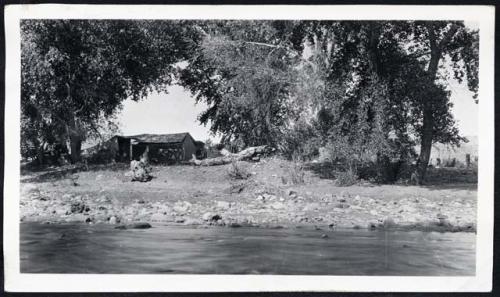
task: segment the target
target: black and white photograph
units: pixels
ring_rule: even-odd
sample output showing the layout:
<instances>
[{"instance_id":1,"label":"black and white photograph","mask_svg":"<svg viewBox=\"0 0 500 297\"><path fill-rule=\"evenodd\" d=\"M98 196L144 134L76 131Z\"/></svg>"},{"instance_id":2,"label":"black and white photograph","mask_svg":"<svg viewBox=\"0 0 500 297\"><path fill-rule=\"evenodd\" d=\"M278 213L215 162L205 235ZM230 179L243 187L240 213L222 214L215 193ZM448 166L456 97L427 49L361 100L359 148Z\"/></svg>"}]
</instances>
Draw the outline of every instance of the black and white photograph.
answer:
<instances>
[{"instance_id":1,"label":"black and white photograph","mask_svg":"<svg viewBox=\"0 0 500 297\"><path fill-rule=\"evenodd\" d=\"M418 290L418 277L443 277L420 282L438 290L491 290L493 207L493 127L493 76L493 48L494 8L476 6L424 17L425 9L415 9L417 18L397 14L398 6L386 13L384 7L358 16L355 9L341 11L332 6L308 7L301 16L301 6L275 15L266 7L185 8L161 7L96 8L74 5L48 5L46 10L24 4L9 11L14 23L7 18L7 79L12 72L12 84L7 83L6 114L6 145L6 180L5 217L16 232L14 241L5 240L6 270L31 279L32 289L9 277L14 290L41 290L40 283L68 285L79 276L110 277L123 283L154 276L167 281L172 277L188 278L164 290L199 290L187 284L201 278L208 289L237 290L239 277L256 279L255 290L301 289L300 277L313 281L303 289L328 290L358 288L350 284L368 277L381 277L380 286L368 281L366 290L377 290L388 277L396 290L406 290L396 277L412 277ZM329 285L314 288L314 277L333 277ZM344 288L337 277L347 277ZM332 10L331 18L319 11ZM52 283L40 277L54 276ZM263 18L257 12L267 10Z\"/></svg>"}]
</instances>

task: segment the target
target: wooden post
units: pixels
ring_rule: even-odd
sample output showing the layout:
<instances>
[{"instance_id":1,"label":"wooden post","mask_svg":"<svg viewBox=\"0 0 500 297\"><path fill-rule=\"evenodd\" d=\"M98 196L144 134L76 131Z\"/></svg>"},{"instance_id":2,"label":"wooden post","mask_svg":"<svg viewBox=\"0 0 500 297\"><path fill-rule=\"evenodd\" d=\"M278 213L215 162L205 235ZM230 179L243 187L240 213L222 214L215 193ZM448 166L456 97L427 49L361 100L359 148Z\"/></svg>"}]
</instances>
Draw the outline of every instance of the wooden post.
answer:
<instances>
[{"instance_id":1,"label":"wooden post","mask_svg":"<svg viewBox=\"0 0 500 297\"><path fill-rule=\"evenodd\" d=\"M471 164L471 161L470 154L466 154L466 167L469 168Z\"/></svg>"},{"instance_id":2,"label":"wooden post","mask_svg":"<svg viewBox=\"0 0 500 297\"><path fill-rule=\"evenodd\" d=\"M133 151L132 140L130 140L129 144L130 148L129 146L130 152L129 158L130 160L128 161L132 161L133 159Z\"/></svg>"}]
</instances>

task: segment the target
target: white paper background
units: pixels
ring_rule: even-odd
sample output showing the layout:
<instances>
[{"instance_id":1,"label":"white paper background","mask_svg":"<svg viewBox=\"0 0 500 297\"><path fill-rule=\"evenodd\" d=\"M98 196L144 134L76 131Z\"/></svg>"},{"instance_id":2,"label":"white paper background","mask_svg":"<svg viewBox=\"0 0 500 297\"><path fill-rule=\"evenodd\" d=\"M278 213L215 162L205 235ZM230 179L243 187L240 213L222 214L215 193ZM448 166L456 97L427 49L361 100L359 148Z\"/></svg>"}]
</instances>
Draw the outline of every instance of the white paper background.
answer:
<instances>
[{"instance_id":1,"label":"white paper background","mask_svg":"<svg viewBox=\"0 0 500 297\"><path fill-rule=\"evenodd\" d=\"M5 286L7 291L65 291L69 292L84 291L90 292L109 291L180 291L307 291L490 291L492 282L493 248L494 108L494 7L480 6L287 6L166 6L59 5L51 4L37 5L8 5L5 10L6 50L5 139L4 222ZM359 20L461 20L479 24L480 35L479 102L479 169L476 259L476 277L424 277L326 276L212 275L138 275L58 274L20 274L19 239L20 130L20 35L19 20L25 18L47 19L60 18L97 19L304 19Z\"/></svg>"}]
</instances>

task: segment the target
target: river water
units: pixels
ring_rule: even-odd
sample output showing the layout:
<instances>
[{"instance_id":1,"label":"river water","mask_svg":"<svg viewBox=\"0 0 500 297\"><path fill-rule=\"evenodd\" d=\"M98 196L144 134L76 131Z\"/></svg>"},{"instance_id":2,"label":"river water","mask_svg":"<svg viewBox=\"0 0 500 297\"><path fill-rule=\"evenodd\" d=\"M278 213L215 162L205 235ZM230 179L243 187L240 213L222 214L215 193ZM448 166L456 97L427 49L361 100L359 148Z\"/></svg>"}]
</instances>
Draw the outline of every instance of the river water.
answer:
<instances>
[{"instance_id":1,"label":"river water","mask_svg":"<svg viewBox=\"0 0 500 297\"><path fill-rule=\"evenodd\" d=\"M136 229L118 230L109 225L21 223L21 273L125 273L234 274L293 274L316 275L360 275L467 276L475 274L475 233L452 233L351 230L338 231L295 229L227 228L221 227L205 228L155 225L150 229Z\"/></svg>"}]
</instances>

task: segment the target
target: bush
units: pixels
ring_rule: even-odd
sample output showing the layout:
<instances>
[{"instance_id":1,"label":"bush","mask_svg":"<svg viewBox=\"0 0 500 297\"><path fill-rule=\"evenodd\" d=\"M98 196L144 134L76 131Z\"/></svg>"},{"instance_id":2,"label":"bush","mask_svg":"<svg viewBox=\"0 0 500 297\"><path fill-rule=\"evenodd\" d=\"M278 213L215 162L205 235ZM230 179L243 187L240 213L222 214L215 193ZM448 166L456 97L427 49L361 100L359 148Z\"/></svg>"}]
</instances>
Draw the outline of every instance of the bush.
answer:
<instances>
[{"instance_id":1,"label":"bush","mask_svg":"<svg viewBox=\"0 0 500 297\"><path fill-rule=\"evenodd\" d=\"M304 160L310 160L318 156L319 152L317 147L320 147L321 142L321 138L316 137L314 130L311 126L303 122L299 122L295 127L286 131L285 132L278 146L278 150L282 156L289 160L294 160L298 156Z\"/></svg>"},{"instance_id":2,"label":"bush","mask_svg":"<svg viewBox=\"0 0 500 297\"><path fill-rule=\"evenodd\" d=\"M290 178L290 182L293 184L303 184L305 181L304 177L305 175L304 169L302 163L297 161L296 160L290 168L289 172Z\"/></svg>"},{"instance_id":3,"label":"bush","mask_svg":"<svg viewBox=\"0 0 500 297\"><path fill-rule=\"evenodd\" d=\"M231 164L231 166L228 171L228 174L231 179L240 179L238 180L247 179L251 175L246 168L240 162L234 161Z\"/></svg>"},{"instance_id":4,"label":"bush","mask_svg":"<svg viewBox=\"0 0 500 297\"><path fill-rule=\"evenodd\" d=\"M339 173L338 172L336 182L338 186L350 186L356 184L358 181L358 176L355 170L351 168L347 170Z\"/></svg>"}]
</instances>

